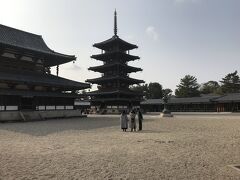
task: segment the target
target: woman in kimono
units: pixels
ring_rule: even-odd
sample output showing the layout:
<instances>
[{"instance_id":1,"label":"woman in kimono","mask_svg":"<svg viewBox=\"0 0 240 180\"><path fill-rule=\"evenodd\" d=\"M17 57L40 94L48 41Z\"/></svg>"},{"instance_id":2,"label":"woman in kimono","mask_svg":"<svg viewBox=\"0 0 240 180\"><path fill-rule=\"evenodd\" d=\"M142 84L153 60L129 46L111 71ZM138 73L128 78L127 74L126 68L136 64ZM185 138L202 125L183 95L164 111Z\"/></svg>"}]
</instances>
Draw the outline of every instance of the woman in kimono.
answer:
<instances>
[{"instance_id":1,"label":"woman in kimono","mask_svg":"<svg viewBox=\"0 0 240 180\"><path fill-rule=\"evenodd\" d=\"M124 111L122 113L120 118L121 128L123 131L123 132L127 132L126 131L128 128L128 118L126 113L124 109Z\"/></svg>"}]
</instances>

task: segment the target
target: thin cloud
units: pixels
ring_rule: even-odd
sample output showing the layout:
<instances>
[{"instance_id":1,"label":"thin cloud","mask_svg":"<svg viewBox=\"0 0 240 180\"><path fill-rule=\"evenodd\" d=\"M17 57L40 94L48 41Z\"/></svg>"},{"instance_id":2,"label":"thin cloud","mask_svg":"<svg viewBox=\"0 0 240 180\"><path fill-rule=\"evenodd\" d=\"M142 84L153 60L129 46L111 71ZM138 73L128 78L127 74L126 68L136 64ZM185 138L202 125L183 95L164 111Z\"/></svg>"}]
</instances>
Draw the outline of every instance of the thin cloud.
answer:
<instances>
[{"instance_id":1,"label":"thin cloud","mask_svg":"<svg viewBox=\"0 0 240 180\"><path fill-rule=\"evenodd\" d=\"M78 71L82 69L80 66L75 63L72 63L70 67L67 69L70 69L74 71Z\"/></svg>"},{"instance_id":2,"label":"thin cloud","mask_svg":"<svg viewBox=\"0 0 240 180\"><path fill-rule=\"evenodd\" d=\"M157 39L158 41L159 35L156 30L154 26L148 26L146 29L146 34L152 39L156 41Z\"/></svg>"},{"instance_id":3,"label":"thin cloud","mask_svg":"<svg viewBox=\"0 0 240 180\"><path fill-rule=\"evenodd\" d=\"M196 3L200 1L201 0L175 0L176 5L177 4L188 3Z\"/></svg>"}]
</instances>

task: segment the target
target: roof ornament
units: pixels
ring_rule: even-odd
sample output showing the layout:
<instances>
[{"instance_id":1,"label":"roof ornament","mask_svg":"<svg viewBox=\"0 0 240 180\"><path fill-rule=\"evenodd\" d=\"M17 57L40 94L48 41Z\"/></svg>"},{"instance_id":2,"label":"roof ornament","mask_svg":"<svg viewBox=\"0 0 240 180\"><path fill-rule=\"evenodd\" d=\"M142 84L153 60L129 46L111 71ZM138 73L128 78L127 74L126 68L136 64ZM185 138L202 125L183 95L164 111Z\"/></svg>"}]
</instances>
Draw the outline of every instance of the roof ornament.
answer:
<instances>
[{"instance_id":1,"label":"roof ornament","mask_svg":"<svg viewBox=\"0 0 240 180\"><path fill-rule=\"evenodd\" d=\"M114 17L114 35L117 36L117 13L115 8Z\"/></svg>"}]
</instances>

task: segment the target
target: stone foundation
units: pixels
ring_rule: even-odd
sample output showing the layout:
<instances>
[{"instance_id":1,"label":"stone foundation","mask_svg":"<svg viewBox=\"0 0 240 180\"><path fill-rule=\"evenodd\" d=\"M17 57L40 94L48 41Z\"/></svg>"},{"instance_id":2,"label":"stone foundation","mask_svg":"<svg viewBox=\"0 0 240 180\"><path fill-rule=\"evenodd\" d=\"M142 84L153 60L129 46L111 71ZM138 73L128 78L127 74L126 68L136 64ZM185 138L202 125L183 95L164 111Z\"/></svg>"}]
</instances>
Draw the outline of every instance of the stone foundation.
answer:
<instances>
[{"instance_id":1,"label":"stone foundation","mask_svg":"<svg viewBox=\"0 0 240 180\"><path fill-rule=\"evenodd\" d=\"M173 115L169 113L160 113L160 117L173 117Z\"/></svg>"},{"instance_id":2,"label":"stone foundation","mask_svg":"<svg viewBox=\"0 0 240 180\"><path fill-rule=\"evenodd\" d=\"M81 117L86 117L86 115L82 115L80 110L56 110L52 111L8 111L0 112L0 122L9 121L27 121L42 120L49 119L62 118Z\"/></svg>"}]
</instances>

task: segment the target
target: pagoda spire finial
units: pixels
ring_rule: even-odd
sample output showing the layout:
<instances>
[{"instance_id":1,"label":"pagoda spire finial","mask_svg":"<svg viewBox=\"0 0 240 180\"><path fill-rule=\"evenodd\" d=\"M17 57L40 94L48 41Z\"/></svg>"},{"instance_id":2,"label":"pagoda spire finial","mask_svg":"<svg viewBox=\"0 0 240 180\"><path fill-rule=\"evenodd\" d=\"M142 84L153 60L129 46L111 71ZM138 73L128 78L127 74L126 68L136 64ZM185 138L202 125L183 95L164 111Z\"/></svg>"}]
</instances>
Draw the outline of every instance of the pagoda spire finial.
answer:
<instances>
[{"instance_id":1,"label":"pagoda spire finial","mask_svg":"<svg viewBox=\"0 0 240 180\"><path fill-rule=\"evenodd\" d=\"M117 13L115 8L114 17L114 35L117 36Z\"/></svg>"}]
</instances>

